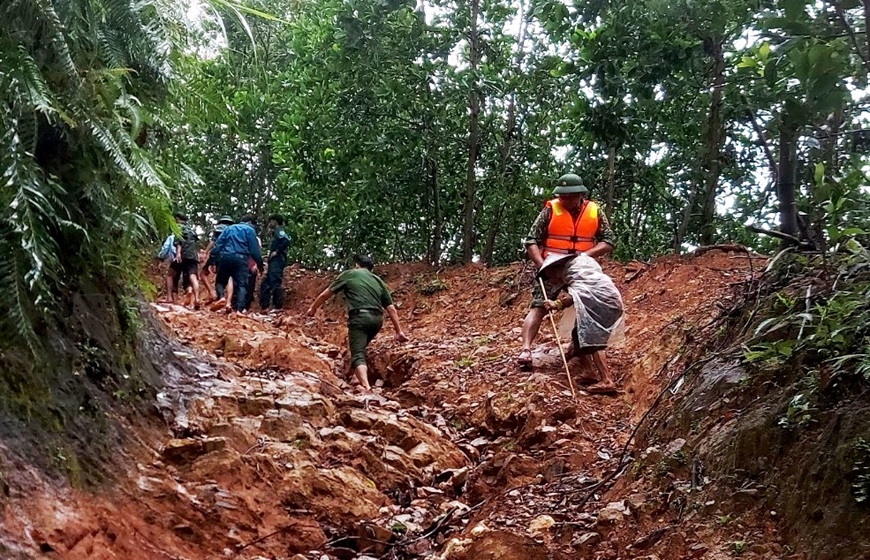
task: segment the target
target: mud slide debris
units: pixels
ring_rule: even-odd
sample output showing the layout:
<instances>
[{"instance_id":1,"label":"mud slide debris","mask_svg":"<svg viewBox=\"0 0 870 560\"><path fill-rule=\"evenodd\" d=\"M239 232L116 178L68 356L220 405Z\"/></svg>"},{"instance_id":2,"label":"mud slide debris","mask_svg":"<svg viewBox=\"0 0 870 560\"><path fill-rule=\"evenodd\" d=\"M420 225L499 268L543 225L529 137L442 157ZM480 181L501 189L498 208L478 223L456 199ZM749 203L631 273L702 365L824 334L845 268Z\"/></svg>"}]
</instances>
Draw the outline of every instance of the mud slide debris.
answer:
<instances>
[{"instance_id":1,"label":"mud slide debris","mask_svg":"<svg viewBox=\"0 0 870 560\"><path fill-rule=\"evenodd\" d=\"M175 362L163 365L166 384L156 403L155 418L127 422L130 436L113 486L98 492L71 489L16 460L4 449L1 469L13 489L3 511L0 547L27 557L50 553L60 558L319 558L388 558L473 559L618 558L629 544L632 558L721 558L728 546L720 532L704 523L681 525L666 513L678 497L663 498L643 489L602 486L590 493L618 464L635 422L688 357L699 329L712 322L753 267L746 255L713 250L697 257L667 257L651 263L605 264L627 302L627 342L608 353L623 392L616 397L587 394L578 384L578 399L573 401L552 335L543 330L534 352L535 370L520 372L511 360L519 347L519 328L529 297L531 272L519 265L494 270L473 266L432 271L421 265L394 265L382 268L413 341L399 346L383 335L370 346L371 375L379 387L375 396L357 396L348 378L342 310L335 301L325 307L331 321L320 323L304 317L305 308L330 279L293 268L286 270L287 302L282 315L228 315L167 305L151 306L179 343Z\"/></svg>"}]
</instances>

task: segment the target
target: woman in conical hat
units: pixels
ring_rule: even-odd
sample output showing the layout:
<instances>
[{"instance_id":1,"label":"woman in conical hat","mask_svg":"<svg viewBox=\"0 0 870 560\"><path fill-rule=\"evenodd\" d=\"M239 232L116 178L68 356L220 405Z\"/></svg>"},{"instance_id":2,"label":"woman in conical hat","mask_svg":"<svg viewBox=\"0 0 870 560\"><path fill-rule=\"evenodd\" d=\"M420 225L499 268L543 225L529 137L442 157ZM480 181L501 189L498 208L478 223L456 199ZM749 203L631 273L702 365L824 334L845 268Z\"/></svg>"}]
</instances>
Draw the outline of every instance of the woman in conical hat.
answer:
<instances>
[{"instance_id":1,"label":"woman in conical hat","mask_svg":"<svg viewBox=\"0 0 870 560\"><path fill-rule=\"evenodd\" d=\"M571 332L574 352L584 366L598 373L598 382L586 390L593 393L612 394L618 391L609 370L604 353L606 347L624 338L624 307L620 293L613 282L602 270L599 264L592 258L584 254L575 255L551 254L546 258L537 275L547 278L551 285L561 285L566 294L545 302L544 307L549 311L567 309L573 316Z\"/></svg>"}]
</instances>

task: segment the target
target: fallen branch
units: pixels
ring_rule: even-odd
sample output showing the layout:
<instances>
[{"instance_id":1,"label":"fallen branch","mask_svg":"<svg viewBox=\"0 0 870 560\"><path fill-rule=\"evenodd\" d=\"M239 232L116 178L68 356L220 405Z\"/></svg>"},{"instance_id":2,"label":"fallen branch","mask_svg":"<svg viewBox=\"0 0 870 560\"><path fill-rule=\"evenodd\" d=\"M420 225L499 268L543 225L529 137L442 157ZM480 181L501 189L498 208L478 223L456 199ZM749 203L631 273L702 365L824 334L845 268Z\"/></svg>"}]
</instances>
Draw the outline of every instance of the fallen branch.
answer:
<instances>
[{"instance_id":1,"label":"fallen branch","mask_svg":"<svg viewBox=\"0 0 870 560\"><path fill-rule=\"evenodd\" d=\"M458 508L454 507L438 519L429 530L418 536L412 539L400 541L395 544L395 547L407 546L414 543L432 536L436 535L444 524L451 518Z\"/></svg>"},{"instance_id":2,"label":"fallen branch","mask_svg":"<svg viewBox=\"0 0 870 560\"><path fill-rule=\"evenodd\" d=\"M643 267L633 272L630 276L626 277L625 282L626 284L630 283L638 277L647 270L647 267Z\"/></svg>"},{"instance_id":3,"label":"fallen branch","mask_svg":"<svg viewBox=\"0 0 870 560\"><path fill-rule=\"evenodd\" d=\"M736 244L717 244L715 245L709 245L700 247L691 253L694 256L698 256L714 250L719 250L725 252L737 252L748 253L750 252L748 248L742 245Z\"/></svg>"},{"instance_id":4,"label":"fallen branch","mask_svg":"<svg viewBox=\"0 0 870 560\"><path fill-rule=\"evenodd\" d=\"M458 509L454 507L435 521L425 532L418 536L411 539L402 540L394 543L381 543L392 547L379 557L382 559L393 553L395 549L408 546L422 540L436 536L444 526L454 515ZM456 517L457 520L465 517L483 506L486 502L485 499Z\"/></svg>"},{"instance_id":5,"label":"fallen branch","mask_svg":"<svg viewBox=\"0 0 870 560\"><path fill-rule=\"evenodd\" d=\"M804 242L799 238L792 235L775 230L768 230L751 225L747 225L746 229L752 232L770 236L783 240L791 242L798 245L804 245Z\"/></svg>"},{"instance_id":6,"label":"fallen branch","mask_svg":"<svg viewBox=\"0 0 870 560\"><path fill-rule=\"evenodd\" d=\"M283 527L255 540L241 546L237 548L235 556L237 556L245 549L249 547L260 543L272 537L288 530L296 526L291 524Z\"/></svg>"}]
</instances>

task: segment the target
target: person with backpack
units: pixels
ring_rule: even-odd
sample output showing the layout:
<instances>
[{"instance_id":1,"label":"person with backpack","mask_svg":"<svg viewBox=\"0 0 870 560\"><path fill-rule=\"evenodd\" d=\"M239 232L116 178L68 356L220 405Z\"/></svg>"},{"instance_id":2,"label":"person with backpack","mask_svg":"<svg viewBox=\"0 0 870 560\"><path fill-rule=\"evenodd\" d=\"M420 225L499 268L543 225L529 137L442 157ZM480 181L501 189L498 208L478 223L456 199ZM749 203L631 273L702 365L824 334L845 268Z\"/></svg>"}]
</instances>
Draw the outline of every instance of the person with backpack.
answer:
<instances>
[{"instance_id":1,"label":"person with backpack","mask_svg":"<svg viewBox=\"0 0 870 560\"><path fill-rule=\"evenodd\" d=\"M175 233L170 233L165 240L160 250L157 255L157 259L163 262L175 263L176 256ZM170 264L167 268L167 273L165 278L166 286L166 302L176 303L177 282L176 273Z\"/></svg>"},{"instance_id":2,"label":"person with backpack","mask_svg":"<svg viewBox=\"0 0 870 560\"><path fill-rule=\"evenodd\" d=\"M174 217L181 231L181 235L174 238L175 254L174 258L170 263L170 273L167 279L167 286L170 290L170 300L176 304L176 293L179 281L183 281L186 292L192 292L193 298L193 305L196 310L199 306L199 283L198 278L199 256L197 245L199 240L197 234L193 228L187 224L188 219L186 215L180 212L175 212Z\"/></svg>"}]
</instances>

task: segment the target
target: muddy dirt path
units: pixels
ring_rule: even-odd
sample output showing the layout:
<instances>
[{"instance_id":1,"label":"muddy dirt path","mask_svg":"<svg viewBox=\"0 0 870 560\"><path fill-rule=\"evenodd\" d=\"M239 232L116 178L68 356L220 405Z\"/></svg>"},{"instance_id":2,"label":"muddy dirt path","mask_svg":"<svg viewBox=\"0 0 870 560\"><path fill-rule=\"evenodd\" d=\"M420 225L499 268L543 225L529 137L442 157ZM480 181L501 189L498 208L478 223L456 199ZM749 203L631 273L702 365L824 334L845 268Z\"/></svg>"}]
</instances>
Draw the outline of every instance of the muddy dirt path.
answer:
<instances>
[{"instance_id":1,"label":"muddy dirt path","mask_svg":"<svg viewBox=\"0 0 870 560\"><path fill-rule=\"evenodd\" d=\"M627 341L608 355L623 392L616 396L571 395L551 333L545 324L537 341L534 372L520 372L512 362L519 346L519 328L529 300L530 270L519 266L496 269L469 267L432 271L417 265L391 265L378 271L390 286L412 341L394 344L389 324L370 347L371 376L382 386L374 398L356 395L346 375L344 312L340 302L329 302L313 321L303 311L331 278L291 268L286 272L287 304L282 314L233 316L153 304L152 308L180 343L164 373L166 385L154 407L163 423L125 419L133 438L121 452L128 468L103 495L70 489L23 465L0 465L19 473L13 495L4 511L0 540L7 550L28 558L35 549L58 558L378 558L503 559L640 557L642 553L624 553L625 546L671 522L655 500L634 488L595 486L617 470L635 424L664 386L692 359L696 343L756 266L745 255L713 251L697 257L661 259L652 264L605 265L622 291L627 307ZM652 558L715 557L721 534L698 525L637 549ZM630 510L651 510L645 519ZM630 499L615 502L616 492Z\"/></svg>"}]
</instances>

